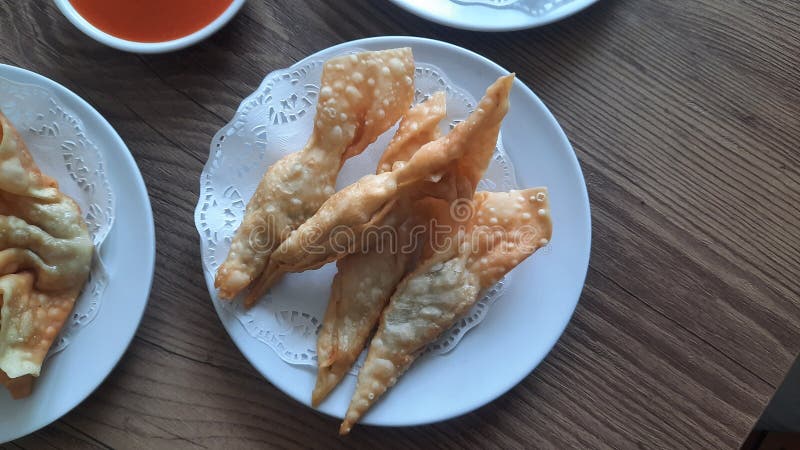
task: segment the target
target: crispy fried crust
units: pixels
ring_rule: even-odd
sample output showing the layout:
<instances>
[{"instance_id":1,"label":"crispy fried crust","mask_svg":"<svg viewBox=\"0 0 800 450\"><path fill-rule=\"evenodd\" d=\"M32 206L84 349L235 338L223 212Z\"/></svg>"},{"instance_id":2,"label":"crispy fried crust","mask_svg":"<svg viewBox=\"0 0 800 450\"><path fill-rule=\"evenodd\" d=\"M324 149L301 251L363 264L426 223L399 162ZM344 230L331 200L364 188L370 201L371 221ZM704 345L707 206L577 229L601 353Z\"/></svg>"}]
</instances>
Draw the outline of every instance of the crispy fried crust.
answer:
<instances>
[{"instance_id":1,"label":"crispy fried crust","mask_svg":"<svg viewBox=\"0 0 800 450\"><path fill-rule=\"evenodd\" d=\"M347 373L365 346L370 333L374 330L381 312L397 284L409 268L409 264L416 256L414 229L416 222L406 201L400 201L393 208L386 220L386 226L376 229L375 238L370 248L348 255L337 261L337 273L333 281L331 295L318 338L317 351L319 369L316 384L312 393L312 405L316 406L325 398ZM439 137L439 123L446 115L446 100L443 92L438 92L426 101L409 110L401 122L397 132L383 154L377 169L378 173L390 171L395 163L406 161L424 145Z\"/></svg>"},{"instance_id":2,"label":"crispy fried crust","mask_svg":"<svg viewBox=\"0 0 800 450\"><path fill-rule=\"evenodd\" d=\"M411 191L418 191L421 183L428 181L438 181L452 166L455 161L457 165L463 164L465 173L482 173L488 163L486 153L494 150L501 122L508 109L508 97L513 81L513 75L500 78L488 88L475 111L463 122L459 124L448 134L423 146L404 164L396 164L391 171L365 177L330 197L311 218L304 223L282 243L273 255L273 259L285 271L298 272L316 268L360 249L353 245L361 240L361 234L373 224L379 223L393 201ZM487 162L475 170L481 157ZM470 191L468 187L459 189Z\"/></svg>"},{"instance_id":3,"label":"crispy fried crust","mask_svg":"<svg viewBox=\"0 0 800 450\"><path fill-rule=\"evenodd\" d=\"M19 399L28 397L32 392L34 378L31 374L16 378L10 378L0 369L0 385L5 386L10 393L13 399Z\"/></svg>"},{"instance_id":4,"label":"crispy fried crust","mask_svg":"<svg viewBox=\"0 0 800 450\"><path fill-rule=\"evenodd\" d=\"M480 293L492 285L529 255L549 241L552 230L546 188L534 188L506 193L479 192L475 196L475 213L470 229L463 238L426 260L400 283L382 314L379 327L371 342L365 363L359 373L357 386L344 420L339 432L346 435L352 427L386 390L392 386L414 361L419 351L466 314L480 297Z\"/></svg>"},{"instance_id":5,"label":"crispy fried crust","mask_svg":"<svg viewBox=\"0 0 800 450\"><path fill-rule=\"evenodd\" d=\"M396 133L382 155L377 168L377 174L391 171L395 163L405 163L423 146L438 138L440 134L439 125L446 115L446 97L444 92L436 92L428 99L410 109L402 119Z\"/></svg>"},{"instance_id":6,"label":"crispy fried crust","mask_svg":"<svg viewBox=\"0 0 800 450\"><path fill-rule=\"evenodd\" d=\"M318 405L342 379L350 369L366 345L367 340L377 324L381 312L395 288L409 268L409 264L414 258L415 252L410 248L403 251L395 251L394 245L409 246L409 241L394 243L387 239L382 242L380 247L350 255L337 261L337 273L334 279L331 295L318 340L317 348L319 361L317 381L312 394L312 405ZM410 220L406 226L400 228L397 237L410 238Z\"/></svg>"},{"instance_id":7,"label":"crispy fried crust","mask_svg":"<svg viewBox=\"0 0 800 450\"><path fill-rule=\"evenodd\" d=\"M10 379L28 375L39 376L42 362L71 311L80 288L74 288L59 292L42 292L34 289L34 275L29 272L21 272L0 277L0 297L2 297L2 308L0 312L0 370L4 371Z\"/></svg>"},{"instance_id":8,"label":"crispy fried crust","mask_svg":"<svg viewBox=\"0 0 800 450\"><path fill-rule=\"evenodd\" d=\"M55 181L39 171L18 133L4 116L0 114L0 205L0 383L6 386L15 398L28 395L31 389L33 377L39 376L42 363L49 349L72 309L76 298L90 271L93 247L86 225L75 202L59 191Z\"/></svg>"},{"instance_id":9,"label":"crispy fried crust","mask_svg":"<svg viewBox=\"0 0 800 450\"><path fill-rule=\"evenodd\" d=\"M272 253L289 233L314 214L327 198L334 193L336 178L345 159L360 153L408 110L413 98L414 63L410 48L402 48L376 52L366 52L334 58L324 65L313 133L303 150L286 156L267 170L247 206L244 219L234 235L229 253L217 272L215 283L221 298L232 299L265 270ZM275 278L275 274L266 274L265 278Z\"/></svg>"}]
</instances>

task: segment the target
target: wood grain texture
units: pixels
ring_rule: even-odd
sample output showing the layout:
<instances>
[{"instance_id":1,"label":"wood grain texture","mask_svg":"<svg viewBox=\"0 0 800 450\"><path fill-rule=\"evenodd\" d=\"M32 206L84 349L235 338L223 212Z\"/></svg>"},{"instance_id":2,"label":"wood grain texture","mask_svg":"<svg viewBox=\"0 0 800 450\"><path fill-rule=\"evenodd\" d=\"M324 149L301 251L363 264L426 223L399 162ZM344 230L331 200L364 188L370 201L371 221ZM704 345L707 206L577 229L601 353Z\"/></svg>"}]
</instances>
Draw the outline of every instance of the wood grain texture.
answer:
<instances>
[{"instance_id":1,"label":"wood grain texture","mask_svg":"<svg viewBox=\"0 0 800 450\"><path fill-rule=\"evenodd\" d=\"M0 2L0 62L25 67L62 83L86 99L108 119L129 146L146 180L154 210L158 239L156 275L148 310L129 352L104 384L83 404L51 426L7 446L13 448L84 447L144 448L247 447L454 447L731 448L741 443L800 350L800 17L796 1L712 0L603 0L577 16L537 30L484 35L428 24L384 1L354 0L348 2L251 0L226 28L197 47L169 55L139 56L108 49L86 38L65 20L51 2ZM228 338L211 306L201 273L199 245L192 219L209 140L267 73L331 45L363 37L394 34L423 36L449 41L475 51L516 72L548 105L569 135L584 169L592 204L593 240L591 267L579 306L563 337L541 366L510 392L484 408L446 423L402 429L359 427L347 438L336 437L337 422L289 399L252 369Z\"/></svg>"}]
</instances>

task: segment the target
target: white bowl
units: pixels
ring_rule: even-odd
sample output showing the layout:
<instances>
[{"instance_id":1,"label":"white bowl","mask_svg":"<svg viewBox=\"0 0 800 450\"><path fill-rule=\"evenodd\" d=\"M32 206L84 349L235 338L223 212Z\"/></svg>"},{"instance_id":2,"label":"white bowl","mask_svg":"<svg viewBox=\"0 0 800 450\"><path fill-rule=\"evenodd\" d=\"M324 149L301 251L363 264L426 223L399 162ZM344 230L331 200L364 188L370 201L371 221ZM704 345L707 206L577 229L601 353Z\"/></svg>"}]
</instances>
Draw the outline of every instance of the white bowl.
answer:
<instances>
[{"instance_id":1,"label":"white bowl","mask_svg":"<svg viewBox=\"0 0 800 450\"><path fill-rule=\"evenodd\" d=\"M173 51L193 45L205 39L223 27L242 7L246 0L234 0L224 12L214 20L198 31L177 39L161 42L140 42L123 39L109 34L99 29L79 14L69 0L54 0L57 6L70 22L85 34L99 42L114 48L125 51L137 53L161 53Z\"/></svg>"}]
</instances>

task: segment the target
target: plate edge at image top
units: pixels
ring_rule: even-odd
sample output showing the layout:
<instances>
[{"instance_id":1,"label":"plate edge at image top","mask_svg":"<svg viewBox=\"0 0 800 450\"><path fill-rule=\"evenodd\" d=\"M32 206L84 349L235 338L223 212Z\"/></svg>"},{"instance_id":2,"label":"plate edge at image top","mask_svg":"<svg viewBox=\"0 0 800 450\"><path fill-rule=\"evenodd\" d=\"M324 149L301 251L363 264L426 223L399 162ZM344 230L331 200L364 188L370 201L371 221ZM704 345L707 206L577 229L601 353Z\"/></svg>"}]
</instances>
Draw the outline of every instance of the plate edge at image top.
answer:
<instances>
[{"instance_id":1,"label":"plate edge at image top","mask_svg":"<svg viewBox=\"0 0 800 450\"><path fill-rule=\"evenodd\" d=\"M497 76L508 72L497 64L471 51L444 42L421 38L398 36L370 38L343 43L318 51L294 64L298 65L355 47L371 50L378 50L397 47L409 46L415 49L454 51L488 66L487 70ZM545 112L551 125L560 133L561 146L570 152L572 160L571 167L580 182L582 189L580 201L586 221L579 226L587 231L581 257L588 264L589 243L591 238L590 216L588 214L588 198L582 172L573 149L554 117L537 96L518 79L515 83L515 91L522 90L535 104L535 106ZM264 356L248 348L248 344L239 341L237 336L242 335L245 339L249 337L230 312L221 310L217 302L213 302L223 324L247 360L266 378L291 397L303 404L308 405L308 400L305 395L300 395L288 387L284 380L276 379L265 371L262 360ZM371 420L369 415L365 417L364 424L395 425L413 425L444 420L468 412L490 401L509 389L530 373L529 370L500 388L491 398L465 409L419 420L400 419L396 420ZM554 336L549 348L557 341L574 311L574 304L558 334ZM585 279L587 266L583 265L582 272L579 276L581 281L575 299L576 304ZM213 293L213 274L208 274L204 267L204 274L209 290ZM341 412L332 411L322 407L321 411L336 417L341 417ZM213 141L209 155L214 155ZM536 361L532 369L541 362L541 358ZM267 81L266 77L260 84L259 89ZM197 222L198 232L203 236ZM281 364L289 365L278 358ZM550 351L543 352L542 358ZM472 91L473 95L481 93ZM236 110L239 111L245 102ZM512 111L514 101L512 96ZM553 205L555 210L559 205Z\"/></svg>"},{"instance_id":2,"label":"plate edge at image top","mask_svg":"<svg viewBox=\"0 0 800 450\"><path fill-rule=\"evenodd\" d=\"M22 407L30 409L30 416L41 417L26 424L16 424L13 430L7 429L9 422L0 423L0 442L13 440L31 433L52 423L73 409L92 394L104 381L126 352L133 338L146 309L154 275L155 265L155 231L151 205L144 181L136 163L126 144L107 120L88 102L59 83L29 70L6 64L0 64L0 76L16 83L39 86L58 99L81 123L94 144L105 157L103 162L112 190L119 192L122 188L120 179L128 178L132 190L138 194L134 196L117 196L114 205L114 221L106 236L101 249L108 272L107 286L104 295L128 300L127 304L114 302L101 305L94 320L78 333L69 347L46 360L46 365L55 366L72 373L75 363L67 357L71 348L80 347L84 343L110 355L105 361L94 361L89 374L90 379L83 389L71 388L59 407L47 409L37 408L32 405ZM139 257L122 256L117 248L123 238L119 219L120 215L134 223L144 241L137 245ZM127 323L127 327L111 327L124 332L116 345L107 340L97 340L100 331L98 323L112 323L112 317L115 324L120 321ZM132 273L140 277L141 287L135 292L122 286L123 280L117 276L120 272ZM141 204L136 214L120 206L128 201ZM22 402L32 402L37 399L35 388L34 395ZM42 376L47 377L47 370L43 370ZM133 311L121 311L131 307ZM87 371L81 371L85 378ZM75 380L83 379L76 376Z\"/></svg>"},{"instance_id":3,"label":"plate edge at image top","mask_svg":"<svg viewBox=\"0 0 800 450\"><path fill-rule=\"evenodd\" d=\"M537 17L531 16L528 21L517 18L517 23L502 25L495 25L482 16L486 23L485 25L479 22L438 15L412 1L406 0L387 0L396 6L411 14L440 25L452 28L484 33L497 33L518 31L541 27L566 19L588 8L600 0L574 0L568 4L557 7L552 13ZM499 8L478 3L474 4L455 3L450 0L429 0L451 3L453 8L481 8L499 12Z\"/></svg>"}]
</instances>

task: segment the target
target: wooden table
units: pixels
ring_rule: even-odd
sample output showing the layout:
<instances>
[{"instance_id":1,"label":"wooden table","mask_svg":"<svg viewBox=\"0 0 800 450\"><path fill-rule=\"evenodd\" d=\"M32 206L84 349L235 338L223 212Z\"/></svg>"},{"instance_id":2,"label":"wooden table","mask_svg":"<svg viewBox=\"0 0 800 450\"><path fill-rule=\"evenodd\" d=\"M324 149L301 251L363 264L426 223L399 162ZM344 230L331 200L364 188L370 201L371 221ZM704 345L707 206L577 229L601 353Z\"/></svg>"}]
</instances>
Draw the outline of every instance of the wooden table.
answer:
<instances>
[{"instance_id":1,"label":"wooden table","mask_svg":"<svg viewBox=\"0 0 800 450\"><path fill-rule=\"evenodd\" d=\"M541 29L503 34L482 34L444 28L413 16L382 0L352 0L347 2L251 0L226 29L196 47L169 55L143 56L118 52L95 43L69 24L50 1L0 1L0 62L24 67L58 81L85 98L109 120L129 146L146 180L154 210L158 239L156 275L148 310L127 355L96 393L57 423L10 444L10 448L45 448L49 446L154 447L344 446L453 447L735 447L743 440L800 350L800 64L800 18L795 0L604 0L575 17ZM573 143L586 177L592 205L594 246L586 286L573 319L555 349L529 377L495 402L463 417L435 425L401 429L359 427L347 439L336 436L337 422L295 402L265 381L242 357L223 329L210 303L201 272L198 240L192 218L210 138L231 117L242 98L254 90L265 74L328 46L361 37L396 34L416 35L449 41L484 55L518 74L552 110Z\"/></svg>"}]
</instances>

